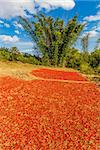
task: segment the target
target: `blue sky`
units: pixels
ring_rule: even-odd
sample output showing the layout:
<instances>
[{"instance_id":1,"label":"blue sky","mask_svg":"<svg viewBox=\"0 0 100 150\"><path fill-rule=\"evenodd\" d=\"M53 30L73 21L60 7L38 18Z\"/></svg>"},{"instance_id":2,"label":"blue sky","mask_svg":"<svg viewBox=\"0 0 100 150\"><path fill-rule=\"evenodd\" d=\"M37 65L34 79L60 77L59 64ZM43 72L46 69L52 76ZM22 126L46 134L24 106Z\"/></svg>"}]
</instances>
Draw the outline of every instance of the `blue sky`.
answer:
<instances>
[{"instance_id":1,"label":"blue sky","mask_svg":"<svg viewBox=\"0 0 100 150\"><path fill-rule=\"evenodd\" d=\"M20 15L25 17L26 15L24 10L27 10L32 13L36 13L40 11L44 12L47 15L53 16L54 18L59 17L65 21L66 22L76 14L78 14L78 17L79 21L84 23L87 22L87 25L82 33L80 37L81 37L88 33L90 34L89 46L89 50L92 50L95 45L96 40L100 37L100 4L99 0L13 0L13 2L10 0L0 0L0 47L8 47L17 46L19 50L24 51L22 52L32 51L33 49L33 43L26 33L21 25L18 21L18 20L17 16ZM78 41L76 45L77 48L81 49L80 45L80 41Z\"/></svg>"}]
</instances>

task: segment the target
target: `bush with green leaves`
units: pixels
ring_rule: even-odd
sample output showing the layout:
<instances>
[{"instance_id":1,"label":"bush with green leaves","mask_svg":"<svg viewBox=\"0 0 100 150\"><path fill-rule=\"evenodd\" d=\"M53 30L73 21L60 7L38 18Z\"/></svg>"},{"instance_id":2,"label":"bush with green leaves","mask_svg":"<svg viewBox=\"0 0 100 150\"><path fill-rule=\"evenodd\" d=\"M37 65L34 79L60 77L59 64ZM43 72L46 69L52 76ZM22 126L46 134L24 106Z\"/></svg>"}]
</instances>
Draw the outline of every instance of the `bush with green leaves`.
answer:
<instances>
[{"instance_id":1,"label":"bush with green leaves","mask_svg":"<svg viewBox=\"0 0 100 150\"><path fill-rule=\"evenodd\" d=\"M80 68L81 60L81 54L77 49L73 48L69 49L69 50L67 54L66 63L66 67L71 67L72 68L79 69Z\"/></svg>"},{"instance_id":2,"label":"bush with green leaves","mask_svg":"<svg viewBox=\"0 0 100 150\"><path fill-rule=\"evenodd\" d=\"M100 74L100 65L94 69L97 74Z\"/></svg>"},{"instance_id":3,"label":"bush with green leaves","mask_svg":"<svg viewBox=\"0 0 100 150\"><path fill-rule=\"evenodd\" d=\"M94 71L92 67L87 63L82 63L80 66L80 71L83 73L90 74L94 74Z\"/></svg>"},{"instance_id":4,"label":"bush with green leaves","mask_svg":"<svg viewBox=\"0 0 100 150\"><path fill-rule=\"evenodd\" d=\"M10 58L10 53L8 49L6 48L0 48L0 60L9 60Z\"/></svg>"},{"instance_id":5,"label":"bush with green leaves","mask_svg":"<svg viewBox=\"0 0 100 150\"><path fill-rule=\"evenodd\" d=\"M98 50L93 51L90 56L90 63L91 67L96 68L100 66L100 49L96 49Z\"/></svg>"},{"instance_id":6,"label":"bush with green leaves","mask_svg":"<svg viewBox=\"0 0 100 150\"><path fill-rule=\"evenodd\" d=\"M19 61L23 63L28 63L32 64L39 65L42 63L40 58L33 56L28 54L28 55L25 54L20 52L16 47L12 47L11 49L4 48L0 48L0 60L4 60L15 61Z\"/></svg>"},{"instance_id":7,"label":"bush with green leaves","mask_svg":"<svg viewBox=\"0 0 100 150\"><path fill-rule=\"evenodd\" d=\"M9 49L10 53L10 56L9 60L12 61L17 61L17 56L20 55L20 51L16 48L18 47L11 47L13 48Z\"/></svg>"}]
</instances>

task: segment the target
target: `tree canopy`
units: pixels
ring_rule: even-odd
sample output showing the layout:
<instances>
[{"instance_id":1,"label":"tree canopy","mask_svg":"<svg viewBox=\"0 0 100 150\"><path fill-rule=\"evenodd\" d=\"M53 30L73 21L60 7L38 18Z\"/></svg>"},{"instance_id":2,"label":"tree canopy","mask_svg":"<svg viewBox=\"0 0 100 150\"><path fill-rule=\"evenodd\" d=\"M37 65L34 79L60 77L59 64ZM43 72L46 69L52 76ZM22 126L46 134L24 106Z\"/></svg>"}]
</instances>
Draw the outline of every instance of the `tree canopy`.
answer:
<instances>
[{"instance_id":1,"label":"tree canopy","mask_svg":"<svg viewBox=\"0 0 100 150\"><path fill-rule=\"evenodd\" d=\"M55 19L51 17L46 17L46 16L42 14L38 15L40 16L34 15L32 20L27 19L22 17L20 17L20 21L27 33L29 34L33 41L34 42L36 43L36 48L42 53L44 64L51 65L60 66L65 67L66 63L67 54L72 46L74 44L82 30L83 30L84 26L83 24L78 23L78 19L77 16L74 16L71 20L70 19L66 25L63 20L59 19L60 18Z\"/></svg>"}]
</instances>

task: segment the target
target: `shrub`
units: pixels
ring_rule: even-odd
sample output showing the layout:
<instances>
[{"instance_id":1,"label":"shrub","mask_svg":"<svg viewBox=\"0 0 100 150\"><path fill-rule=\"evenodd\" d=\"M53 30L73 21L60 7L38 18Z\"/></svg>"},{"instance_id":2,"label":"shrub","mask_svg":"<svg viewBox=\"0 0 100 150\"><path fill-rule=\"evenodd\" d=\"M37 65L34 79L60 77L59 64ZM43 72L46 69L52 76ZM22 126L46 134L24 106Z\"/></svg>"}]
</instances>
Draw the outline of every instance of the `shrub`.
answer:
<instances>
[{"instance_id":1,"label":"shrub","mask_svg":"<svg viewBox=\"0 0 100 150\"><path fill-rule=\"evenodd\" d=\"M0 49L0 59L3 60L9 60L10 59L10 55L9 51L5 50L7 49L2 50L4 49Z\"/></svg>"},{"instance_id":2,"label":"shrub","mask_svg":"<svg viewBox=\"0 0 100 150\"><path fill-rule=\"evenodd\" d=\"M94 68L100 66L100 50L99 49L95 50L95 51L91 53L90 58L90 65Z\"/></svg>"},{"instance_id":3,"label":"shrub","mask_svg":"<svg viewBox=\"0 0 100 150\"><path fill-rule=\"evenodd\" d=\"M94 72L94 71L88 63L82 63L80 66L80 71L83 73L89 74L93 74Z\"/></svg>"},{"instance_id":4,"label":"shrub","mask_svg":"<svg viewBox=\"0 0 100 150\"><path fill-rule=\"evenodd\" d=\"M66 67L67 67L76 68L74 69L79 69L81 62L81 54L77 49L73 48L67 51Z\"/></svg>"},{"instance_id":5,"label":"shrub","mask_svg":"<svg viewBox=\"0 0 100 150\"><path fill-rule=\"evenodd\" d=\"M4 60L15 61L19 61L23 63L28 63L37 65L41 65L41 59L35 56L29 55L31 54L26 54L19 52L19 50L15 47L10 48L12 49L0 48L0 60Z\"/></svg>"},{"instance_id":6,"label":"shrub","mask_svg":"<svg viewBox=\"0 0 100 150\"><path fill-rule=\"evenodd\" d=\"M94 69L97 74L100 74L100 66L99 66Z\"/></svg>"}]
</instances>

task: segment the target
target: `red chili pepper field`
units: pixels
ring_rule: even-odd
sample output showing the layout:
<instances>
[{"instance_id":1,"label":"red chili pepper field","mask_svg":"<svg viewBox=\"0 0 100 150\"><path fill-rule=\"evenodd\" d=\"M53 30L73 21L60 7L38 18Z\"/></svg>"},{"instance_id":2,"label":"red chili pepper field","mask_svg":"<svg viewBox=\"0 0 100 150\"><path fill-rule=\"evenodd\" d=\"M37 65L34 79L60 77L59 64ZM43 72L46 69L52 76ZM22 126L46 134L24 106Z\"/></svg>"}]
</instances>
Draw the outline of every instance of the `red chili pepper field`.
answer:
<instances>
[{"instance_id":1,"label":"red chili pepper field","mask_svg":"<svg viewBox=\"0 0 100 150\"><path fill-rule=\"evenodd\" d=\"M87 81L87 79L82 77L79 73L74 72L70 72L55 70L48 69L42 68L44 69L38 69L33 71L32 74L38 77L47 79L51 79L66 80L81 81Z\"/></svg>"},{"instance_id":2,"label":"red chili pepper field","mask_svg":"<svg viewBox=\"0 0 100 150\"><path fill-rule=\"evenodd\" d=\"M100 150L99 143L99 106L100 94L98 89L97 89L95 84L88 81L82 76L79 73L73 72L54 71L49 69L40 69L32 71L32 74L40 78L29 81L18 79L11 77L0 77L0 150Z\"/></svg>"}]
</instances>

